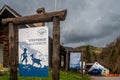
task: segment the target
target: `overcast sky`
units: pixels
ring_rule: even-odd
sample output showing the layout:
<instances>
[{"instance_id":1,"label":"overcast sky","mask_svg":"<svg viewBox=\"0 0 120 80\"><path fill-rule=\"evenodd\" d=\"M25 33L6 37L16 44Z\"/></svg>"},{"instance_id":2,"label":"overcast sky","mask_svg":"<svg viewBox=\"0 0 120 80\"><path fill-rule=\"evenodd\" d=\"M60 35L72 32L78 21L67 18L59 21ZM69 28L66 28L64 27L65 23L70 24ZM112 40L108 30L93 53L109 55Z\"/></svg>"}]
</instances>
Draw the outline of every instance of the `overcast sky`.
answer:
<instances>
[{"instance_id":1,"label":"overcast sky","mask_svg":"<svg viewBox=\"0 0 120 80\"><path fill-rule=\"evenodd\" d=\"M58 0L57 2L57 6L56 10L60 10L67 9L67 15L65 21L61 22L61 43L64 43L64 46L76 47L82 45L86 45L88 44L100 47L103 47L114 40L119 36L120 32L120 0ZM46 12L51 12L55 11L55 0L0 0L0 8L1 8L6 4L8 5L20 14L24 16L29 15L35 14L36 10L39 8L44 7L46 10ZM49 32L51 36L52 34L52 23L47 23L48 28L49 26Z\"/></svg>"}]
</instances>

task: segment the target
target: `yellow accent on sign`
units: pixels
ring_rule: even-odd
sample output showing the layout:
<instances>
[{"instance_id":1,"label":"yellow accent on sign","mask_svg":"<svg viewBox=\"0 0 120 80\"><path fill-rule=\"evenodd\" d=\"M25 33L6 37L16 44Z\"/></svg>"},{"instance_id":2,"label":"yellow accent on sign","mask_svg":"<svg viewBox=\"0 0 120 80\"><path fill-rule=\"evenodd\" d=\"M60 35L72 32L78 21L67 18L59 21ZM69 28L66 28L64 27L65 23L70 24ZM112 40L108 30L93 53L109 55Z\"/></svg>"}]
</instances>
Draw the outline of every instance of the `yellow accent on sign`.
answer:
<instances>
[{"instance_id":1,"label":"yellow accent on sign","mask_svg":"<svg viewBox=\"0 0 120 80\"><path fill-rule=\"evenodd\" d=\"M0 70L2 70L2 64L0 64Z\"/></svg>"}]
</instances>

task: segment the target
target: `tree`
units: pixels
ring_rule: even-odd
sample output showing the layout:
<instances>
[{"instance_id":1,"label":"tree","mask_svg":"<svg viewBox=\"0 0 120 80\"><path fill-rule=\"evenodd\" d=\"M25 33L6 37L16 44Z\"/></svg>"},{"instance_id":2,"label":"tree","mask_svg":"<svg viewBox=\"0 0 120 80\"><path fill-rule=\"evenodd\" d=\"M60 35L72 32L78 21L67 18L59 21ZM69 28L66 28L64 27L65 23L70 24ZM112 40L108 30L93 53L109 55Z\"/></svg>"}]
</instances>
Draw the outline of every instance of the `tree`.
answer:
<instances>
[{"instance_id":1,"label":"tree","mask_svg":"<svg viewBox=\"0 0 120 80\"><path fill-rule=\"evenodd\" d=\"M91 62L91 58L90 47L88 44L86 47L86 56L87 62Z\"/></svg>"}]
</instances>

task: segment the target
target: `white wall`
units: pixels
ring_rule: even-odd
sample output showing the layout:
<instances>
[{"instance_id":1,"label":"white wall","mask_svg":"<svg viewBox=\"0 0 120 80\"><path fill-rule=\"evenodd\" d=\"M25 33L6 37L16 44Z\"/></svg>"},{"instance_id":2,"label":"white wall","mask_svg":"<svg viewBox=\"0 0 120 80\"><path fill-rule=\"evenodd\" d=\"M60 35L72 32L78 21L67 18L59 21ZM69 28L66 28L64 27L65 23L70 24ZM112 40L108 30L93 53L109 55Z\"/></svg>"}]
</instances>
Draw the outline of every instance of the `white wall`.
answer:
<instances>
[{"instance_id":1,"label":"white wall","mask_svg":"<svg viewBox=\"0 0 120 80\"><path fill-rule=\"evenodd\" d=\"M102 71L102 75L105 75L110 73L109 70L110 69L104 68Z\"/></svg>"}]
</instances>

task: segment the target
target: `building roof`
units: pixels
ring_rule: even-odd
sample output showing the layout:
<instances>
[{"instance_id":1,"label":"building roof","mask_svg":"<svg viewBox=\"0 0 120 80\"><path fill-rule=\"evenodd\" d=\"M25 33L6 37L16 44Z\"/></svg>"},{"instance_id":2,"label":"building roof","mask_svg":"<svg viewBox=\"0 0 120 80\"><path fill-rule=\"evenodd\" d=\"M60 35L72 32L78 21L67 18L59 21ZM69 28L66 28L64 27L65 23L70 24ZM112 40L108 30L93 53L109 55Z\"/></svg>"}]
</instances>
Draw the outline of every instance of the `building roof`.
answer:
<instances>
[{"instance_id":1,"label":"building roof","mask_svg":"<svg viewBox=\"0 0 120 80\"><path fill-rule=\"evenodd\" d=\"M21 17L23 16L18 13L13 9L9 6L8 5L4 5L2 9L0 9L0 19L2 24L2 19L5 18L17 17ZM25 24L26 27L37 27L35 25L31 24Z\"/></svg>"},{"instance_id":2,"label":"building roof","mask_svg":"<svg viewBox=\"0 0 120 80\"><path fill-rule=\"evenodd\" d=\"M17 13L17 12L7 5L5 4L1 10L0 11L0 16L6 9L8 11L16 17L21 17L21 15Z\"/></svg>"}]
</instances>

